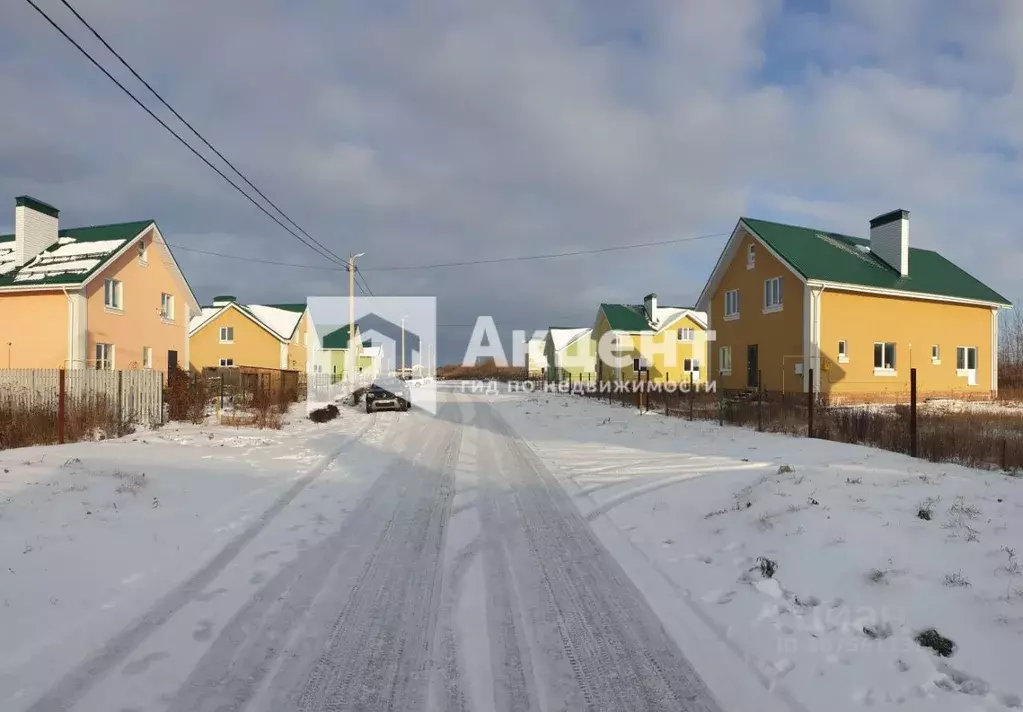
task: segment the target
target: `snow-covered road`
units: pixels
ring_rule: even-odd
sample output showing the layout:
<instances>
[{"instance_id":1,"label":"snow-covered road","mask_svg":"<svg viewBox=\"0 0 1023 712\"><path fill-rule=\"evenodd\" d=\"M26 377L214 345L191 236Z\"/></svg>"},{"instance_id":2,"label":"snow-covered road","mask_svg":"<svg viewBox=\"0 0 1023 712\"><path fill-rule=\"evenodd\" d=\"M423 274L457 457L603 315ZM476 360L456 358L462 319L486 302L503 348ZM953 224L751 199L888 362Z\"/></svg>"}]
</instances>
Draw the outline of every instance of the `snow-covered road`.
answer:
<instances>
[{"instance_id":1,"label":"snow-covered road","mask_svg":"<svg viewBox=\"0 0 1023 712\"><path fill-rule=\"evenodd\" d=\"M722 710L637 588L596 536L564 490L486 399L442 392L439 414L378 414L330 441L316 436L323 458L278 490L267 506L206 557L197 553L195 565L138 610L125 606L126 619L65 666L42 667L67 658L22 642L17 650L0 649L13 663L0 671L0 707L6 710L122 712L411 710Z\"/></svg>"}]
</instances>

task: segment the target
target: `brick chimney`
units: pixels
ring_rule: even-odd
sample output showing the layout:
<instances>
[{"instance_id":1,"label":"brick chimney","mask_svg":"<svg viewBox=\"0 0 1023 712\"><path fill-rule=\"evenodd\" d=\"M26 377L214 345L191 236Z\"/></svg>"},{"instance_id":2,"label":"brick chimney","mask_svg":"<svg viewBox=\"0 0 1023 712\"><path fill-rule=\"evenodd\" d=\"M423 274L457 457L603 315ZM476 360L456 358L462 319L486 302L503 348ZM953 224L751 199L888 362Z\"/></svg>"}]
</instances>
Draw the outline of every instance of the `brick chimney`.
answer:
<instances>
[{"instance_id":1,"label":"brick chimney","mask_svg":"<svg viewBox=\"0 0 1023 712\"><path fill-rule=\"evenodd\" d=\"M19 268L58 241L58 210L52 206L28 196L20 196L16 198L15 219L15 263Z\"/></svg>"},{"instance_id":2,"label":"brick chimney","mask_svg":"<svg viewBox=\"0 0 1023 712\"><path fill-rule=\"evenodd\" d=\"M875 255L895 269L904 277L909 274L909 211L898 209L875 218L870 221L870 249Z\"/></svg>"}]
</instances>

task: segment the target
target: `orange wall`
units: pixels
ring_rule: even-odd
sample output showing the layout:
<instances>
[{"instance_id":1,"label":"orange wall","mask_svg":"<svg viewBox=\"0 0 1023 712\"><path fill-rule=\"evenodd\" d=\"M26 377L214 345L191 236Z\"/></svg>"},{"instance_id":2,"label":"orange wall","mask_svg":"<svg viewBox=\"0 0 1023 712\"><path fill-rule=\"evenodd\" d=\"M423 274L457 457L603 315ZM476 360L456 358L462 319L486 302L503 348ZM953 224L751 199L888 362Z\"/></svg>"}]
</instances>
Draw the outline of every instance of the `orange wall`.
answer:
<instances>
[{"instance_id":1,"label":"orange wall","mask_svg":"<svg viewBox=\"0 0 1023 712\"><path fill-rule=\"evenodd\" d=\"M0 368L58 368L64 366L68 357L68 299L61 290L56 292L0 293Z\"/></svg>"},{"instance_id":2,"label":"orange wall","mask_svg":"<svg viewBox=\"0 0 1023 712\"><path fill-rule=\"evenodd\" d=\"M821 390L837 394L862 394L909 391L910 368L917 367L918 392L960 397L979 396L987 397L991 391L992 315L991 308L827 290L821 296ZM894 342L896 346L896 375L874 375L874 342ZM959 346L977 347L977 386L969 386L966 377L956 374L956 351ZM848 363L838 363L838 343L841 339L848 342ZM940 364L932 364L931 345L940 345Z\"/></svg>"},{"instance_id":3,"label":"orange wall","mask_svg":"<svg viewBox=\"0 0 1023 712\"><path fill-rule=\"evenodd\" d=\"M168 351L177 351L178 365L185 368L187 329L189 318L189 295L167 262L171 260L160 245L152 246L153 233L151 229L143 238L149 248L148 264L140 263L135 244L93 279L86 289L88 324L86 360L90 367L94 365L97 343L111 343L115 346L114 365L116 369L141 368L143 363L142 347L152 347L154 369L167 371ZM109 310L104 303L104 282L108 277L122 281L122 311ZM160 317L161 292L174 295L174 321L165 321Z\"/></svg>"},{"instance_id":4,"label":"orange wall","mask_svg":"<svg viewBox=\"0 0 1023 712\"><path fill-rule=\"evenodd\" d=\"M795 374L795 364L802 362L805 284L784 265L770 254L765 246L743 231L739 248L711 297L710 314L710 328L716 331L716 340L709 344L712 365L711 376L717 378L718 386L727 389L743 389L747 387L748 345L758 345L758 369L762 374L764 389L774 391L803 392L803 376ZM782 277L783 311L764 314L764 282L773 277ZM739 289L739 319L725 320L725 291ZM732 369L730 374L720 374L720 349L723 345L731 347ZM747 269L747 251L750 244L756 244L756 256L754 269Z\"/></svg>"},{"instance_id":5,"label":"orange wall","mask_svg":"<svg viewBox=\"0 0 1023 712\"><path fill-rule=\"evenodd\" d=\"M281 342L267 331L235 308L228 308L208 322L190 337L190 369L199 370L205 367L218 367L221 358L232 358L235 366L248 366L277 369L281 368ZM234 344L219 344L220 327L234 327Z\"/></svg>"}]
</instances>

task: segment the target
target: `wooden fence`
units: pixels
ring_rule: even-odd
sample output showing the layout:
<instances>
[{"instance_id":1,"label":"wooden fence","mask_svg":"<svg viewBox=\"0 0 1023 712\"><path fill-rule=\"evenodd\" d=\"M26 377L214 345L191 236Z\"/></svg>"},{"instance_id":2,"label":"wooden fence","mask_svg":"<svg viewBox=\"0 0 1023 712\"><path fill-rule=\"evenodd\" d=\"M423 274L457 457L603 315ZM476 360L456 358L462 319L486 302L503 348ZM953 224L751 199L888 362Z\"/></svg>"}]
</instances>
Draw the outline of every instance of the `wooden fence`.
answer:
<instances>
[{"instance_id":1,"label":"wooden fence","mask_svg":"<svg viewBox=\"0 0 1023 712\"><path fill-rule=\"evenodd\" d=\"M105 370L73 369L64 371L64 397L71 403L101 398L119 407L119 420L140 424L163 423L163 372L148 370ZM30 408L41 407L60 408L60 389L61 369L0 369L0 396L5 402Z\"/></svg>"}]
</instances>

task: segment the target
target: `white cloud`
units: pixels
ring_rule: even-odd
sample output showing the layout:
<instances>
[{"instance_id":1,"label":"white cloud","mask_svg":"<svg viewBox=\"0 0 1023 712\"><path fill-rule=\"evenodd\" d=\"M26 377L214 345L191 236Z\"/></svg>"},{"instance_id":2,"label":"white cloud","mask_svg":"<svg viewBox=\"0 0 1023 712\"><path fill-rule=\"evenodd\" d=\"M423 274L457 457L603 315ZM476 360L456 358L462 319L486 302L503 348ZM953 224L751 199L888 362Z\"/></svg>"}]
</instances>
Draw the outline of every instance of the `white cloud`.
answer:
<instances>
[{"instance_id":1,"label":"white cloud","mask_svg":"<svg viewBox=\"0 0 1023 712\"><path fill-rule=\"evenodd\" d=\"M1023 11L1009 0L974 3L835 0L828 15L783 15L781 1L570 3L431 2L303 7L275 1L166 4L97 0L80 9L178 107L293 217L337 252L366 251L365 267L563 251L731 230L738 216L754 210L863 235L870 217L898 206L913 211L913 244L940 250L1010 297L1023 293L1023 277L1005 267L1023 261L1017 230L1020 167L1013 151L1023 145L1023 98L1012 81L1023 66L1019 35ZM210 235L206 249L295 261L316 259L168 138L28 11L15 12L16 31L1 29L0 87L13 101L0 119L0 196L30 192L57 204L72 223L154 216L173 243L176 234ZM485 311L507 319L506 327L531 328L594 310L600 299L637 300L652 289L665 298L698 294L721 243L709 241L590 257L419 272L365 273L376 293L436 293L449 321ZM237 262L219 270L197 255L181 255L184 267L199 273L199 291L236 293L248 301L295 298L332 288L331 277Z\"/></svg>"}]
</instances>

